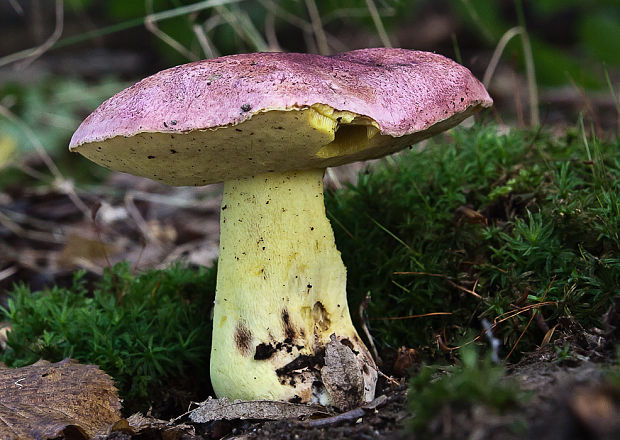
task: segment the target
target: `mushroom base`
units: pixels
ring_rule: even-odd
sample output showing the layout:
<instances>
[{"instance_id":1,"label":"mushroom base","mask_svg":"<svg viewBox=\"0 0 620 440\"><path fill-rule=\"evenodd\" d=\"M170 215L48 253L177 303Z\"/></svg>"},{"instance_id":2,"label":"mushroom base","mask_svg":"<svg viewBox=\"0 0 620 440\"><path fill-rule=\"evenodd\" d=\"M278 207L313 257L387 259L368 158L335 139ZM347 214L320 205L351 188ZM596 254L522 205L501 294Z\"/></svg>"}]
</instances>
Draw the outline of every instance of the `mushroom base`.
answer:
<instances>
[{"instance_id":1,"label":"mushroom base","mask_svg":"<svg viewBox=\"0 0 620 440\"><path fill-rule=\"evenodd\" d=\"M211 359L211 378L214 390L219 397L248 400L262 399L329 404L343 408L373 400L377 374L375 364L352 324L346 297L346 270L336 247L330 221L326 218L323 197L323 169L317 170L265 174L225 182L221 212L221 233Z\"/></svg>"}]
</instances>

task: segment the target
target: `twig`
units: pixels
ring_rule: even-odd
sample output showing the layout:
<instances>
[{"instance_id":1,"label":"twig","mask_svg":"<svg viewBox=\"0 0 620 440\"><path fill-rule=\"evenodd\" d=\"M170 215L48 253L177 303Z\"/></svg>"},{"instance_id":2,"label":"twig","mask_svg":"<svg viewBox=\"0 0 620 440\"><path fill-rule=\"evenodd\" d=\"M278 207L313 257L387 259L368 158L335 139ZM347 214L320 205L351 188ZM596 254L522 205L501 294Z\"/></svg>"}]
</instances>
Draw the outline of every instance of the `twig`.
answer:
<instances>
[{"instance_id":1,"label":"twig","mask_svg":"<svg viewBox=\"0 0 620 440\"><path fill-rule=\"evenodd\" d=\"M534 317L538 311L539 310L534 310L528 322L522 332L518 338L510 351L505 358L505 360L509 360L508 359L516 348L518 344L522 338L529 327ZM547 295L550 290L556 279L556 276L554 275L545 292L542 298L543 302Z\"/></svg>"},{"instance_id":2,"label":"twig","mask_svg":"<svg viewBox=\"0 0 620 440\"><path fill-rule=\"evenodd\" d=\"M23 8L22 7L17 0L9 0L9 2L10 4L18 15L23 16L24 14Z\"/></svg>"},{"instance_id":3,"label":"twig","mask_svg":"<svg viewBox=\"0 0 620 440\"><path fill-rule=\"evenodd\" d=\"M530 124L535 127L540 126L538 88L536 82L535 68L534 64L533 53L528 33L526 27L525 19L521 0L515 0L516 9L519 24L523 29L521 36L528 88L530 112Z\"/></svg>"},{"instance_id":4,"label":"twig","mask_svg":"<svg viewBox=\"0 0 620 440\"><path fill-rule=\"evenodd\" d=\"M387 398L384 394L374 399L373 401L366 405L334 416L310 420L304 423L305 428L314 428L331 426L345 422L354 421L366 415L368 411L373 411L382 406L387 402Z\"/></svg>"},{"instance_id":5,"label":"twig","mask_svg":"<svg viewBox=\"0 0 620 440\"><path fill-rule=\"evenodd\" d=\"M238 9L234 13L224 6L219 6L215 9L221 16L232 28L235 33L241 38L254 47L254 49L261 52L267 50L267 45L262 37L249 18L248 18L246 13Z\"/></svg>"},{"instance_id":6,"label":"twig","mask_svg":"<svg viewBox=\"0 0 620 440\"><path fill-rule=\"evenodd\" d=\"M125 208L136 224L142 235L145 239L150 241L157 245L161 244L160 240L152 234L148 225L134 203L134 195L132 191L128 191L124 198Z\"/></svg>"},{"instance_id":7,"label":"twig","mask_svg":"<svg viewBox=\"0 0 620 440\"><path fill-rule=\"evenodd\" d=\"M218 56L218 53L208 37L202 25L194 24L192 26L192 30L196 36L197 39L201 47L203 52L207 58L214 58Z\"/></svg>"},{"instance_id":8,"label":"twig","mask_svg":"<svg viewBox=\"0 0 620 440\"><path fill-rule=\"evenodd\" d=\"M557 305L557 301L547 301L545 302L541 302L517 308L516 310L512 310L508 312L505 312L497 316L494 320L493 327L497 326L497 325L518 315L533 309L537 309L543 306L550 305Z\"/></svg>"},{"instance_id":9,"label":"twig","mask_svg":"<svg viewBox=\"0 0 620 440\"><path fill-rule=\"evenodd\" d=\"M368 319L365 315L365 312L371 300L371 296L368 291L363 301L359 304L358 313L363 331L371 347L376 362L379 367L382 363L382 360L378 353L371 334L368 327L367 320Z\"/></svg>"},{"instance_id":10,"label":"twig","mask_svg":"<svg viewBox=\"0 0 620 440\"><path fill-rule=\"evenodd\" d=\"M268 8L267 13L265 17L265 34L270 51L281 52L282 48L279 43L277 37L275 21L276 15L273 8ZM274 0L270 0L271 2Z\"/></svg>"},{"instance_id":11,"label":"twig","mask_svg":"<svg viewBox=\"0 0 620 440\"><path fill-rule=\"evenodd\" d=\"M55 49L68 46L74 44L96 37L144 25L144 18L140 17L134 19L119 23L109 26L58 40L50 49ZM211 8L218 5L236 3L243 0L206 0L199 2L151 14L150 20L157 22L177 17L199 11ZM37 48L29 48L0 58L0 67L30 57Z\"/></svg>"},{"instance_id":12,"label":"twig","mask_svg":"<svg viewBox=\"0 0 620 440\"><path fill-rule=\"evenodd\" d=\"M533 309L537 309L543 306L550 305L557 305L557 301L549 301L545 302L542 302L522 307L516 310L504 313L495 318L493 323L490 328L492 331L496 327L501 323L518 315ZM481 333L471 340L463 344L454 347L450 347L445 344L441 335L436 335L436 339L438 344L442 350L447 351L452 351L457 350L474 342L478 340L486 334L487 330L481 331ZM508 315L503 318L499 319L498 320L499 316L503 316Z\"/></svg>"},{"instance_id":13,"label":"twig","mask_svg":"<svg viewBox=\"0 0 620 440\"><path fill-rule=\"evenodd\" d=\"M0 105L0 114L21 128L31 143L35 148L36 152L55 178L55 183L58 188L66 194L80 211L88 218L90 211L76 193L72 183L66 179L64 177L51 158L47 153L41 142L31 128L4 106Z\"/></svg>"},{"instance_id":14,"label":"twig","mask_svg":"<svg viewBox=\"0 0 620 440\"><path fill-rule=\"evenodd\" d=\"M366 4L376 29L379 37L384 47L392 48L392 45L388 35L386 31L376 6L373 0L366 0Z\"/></svg>"},{"instance_id":15,"label":"twig","mask_svg":"<svg viewBox=\"0 0 620 440\"><path fill-rule=\"evenodd\" d=\"M21 62L18 68L24 69L53 46L55 42L59 39L62 34L64 25L64 5L63 0L56 0L56 5L55 9L56 13L56 17L55 28L53 32L44 43L34 49L30 55L25 60Z\"/></svg>"},{"instance_id":16,"label":"twig","mask_svg":"<svg viewBox=\"0 0 620 440\"><path fill-rule=\"evenodd\" d=\"M319 53L323 55L329 55L330 52L325 33L322 24L319 12L315 0L305 0L306 5L311 22Z\"/></svg>"},{"instance_id":17,"label":"twig","mask_svg":"<svg viewBox=\"0 0 620 440\"><path fill-rule=\"evenodd\" d=\"M441 274L437 274L421 272L394 272L394 274L401 275L425 275L435 277L439 277L444 279L451 285L456 288L472 295L479 299L482 299L482 296L477 293L473 290L468 289L450 280L448 276ZM477 284L476 282L474 285L474 289Z\"/></svg>"},{"instance_id":18,"label":"twig","mask_svg":"<svg viewBox=\"0 0 620 440\"><path fill-rule=\"evenodd\" d=\"M158 38L182 55L192 61L197 61L199 57L169 35L161 30L157 25L154 19L153 0L146 0L146 7L149 13L144 19L144 24L146 29Z\"/></svg>"},{"instance_id":19,"label":"twig","mask_svg":"<svg viewBox=\"0 0 620 440\"><path fill-rule=\"evenodd\" d=\"M538 106L538 89L536 83L535 70L532 50L528 34L526 30L523 26L516 26L506 31L499 40L483 76L483 83L487 88L491 81L500 59L509 41L516 36L521 35L526 71L526 77L528 85L528 90L530 109L530 123L535 126L540 125L540 120Z\"/></svg>"},{"instance_id":20,"label":"twig","mask_svg":"<svg viewBox=\"0 0 620 440\"><path fill-rule=\"evenodd\" d=\"M339 424L344 422L355 421L363 416L367 413L361 408L355 408L355 409L333 416L320 419L316 419L307 421L304 425L308 428L317 428L331 426Z\"/></svg>"},{"instance_id":21,"label":"twig","mask_svg":"<svg viewBox=\"0 0 620 440\"><path fill-rule=\"evenodd\" d=\"M14 265L0 271L0 281L10 277L15 274L18 270L17 266Z\"/></svg>"},{"instance_id":22,"label":"twig","mask_svg":"<svg viewBox=\"0 0 620 440\"><path fill-rule=\"evenodd\" d=\"M516 36L521 34L524 30L519 26L515 26L504 33L497 44L495 49L484 73L482 82L487 89L489 85L501 58L501 56L510 40Z\"/></svg>"},{"instance_id":23,"label":"twig","mask_svg":"<svg viewBox=\"0 0 620 440\"><path fill-rule=\"evenodd\" d=\"M431 316L442 315L452 315L452 313L450 312L432 312L430 313L404 316L392 317L373 317L368 319L373 320L398 320L411 319Z\"/></svg>"}]
</instances>

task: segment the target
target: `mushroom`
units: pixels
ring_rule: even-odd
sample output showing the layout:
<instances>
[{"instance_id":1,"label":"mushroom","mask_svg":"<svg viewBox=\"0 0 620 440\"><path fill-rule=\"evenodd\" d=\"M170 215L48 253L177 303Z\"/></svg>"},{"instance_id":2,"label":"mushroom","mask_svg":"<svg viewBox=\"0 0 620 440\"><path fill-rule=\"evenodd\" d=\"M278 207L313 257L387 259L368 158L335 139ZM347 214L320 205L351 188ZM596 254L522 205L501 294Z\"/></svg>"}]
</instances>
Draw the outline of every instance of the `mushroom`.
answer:
<instances>
[{"instance_id":1,"label":"mushroom","mask_svg":"<svg viewBox=\"0 0 620 440\"><path fill-rule=\"evenodd\" d=\"M105 167L142 176L173 185L203 185L223 181L220 244L211 354L211 379L216 395L233 399L265 399L330 404L344 408L373 399L377 377L376 365L352 324L346 296L346 273L323 203L323 175L326 167L387 155L451 127L493 102L482 85L467 69L442 56L419 51L379 48L351 51L332 56L289 53L257 53L227 56L174 67L149 77L110 98L86 118L71 138L70 149Z\"/></svg>"}]
</instances>

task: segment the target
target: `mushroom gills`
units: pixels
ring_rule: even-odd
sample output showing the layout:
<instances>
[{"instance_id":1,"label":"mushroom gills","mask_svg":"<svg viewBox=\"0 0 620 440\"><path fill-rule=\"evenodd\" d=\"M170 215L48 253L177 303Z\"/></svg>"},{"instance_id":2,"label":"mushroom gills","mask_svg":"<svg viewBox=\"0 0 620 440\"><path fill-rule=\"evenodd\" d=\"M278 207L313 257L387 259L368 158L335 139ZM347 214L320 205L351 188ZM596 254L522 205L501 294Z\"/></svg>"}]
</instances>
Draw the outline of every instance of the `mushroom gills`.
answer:
<instances>
[{"instance_id":1,"label":"mushroom gills","mask_svg":"<svg viewBox=\"0 0 620 440\"><path fill-rule=\"evenodd\" d=\"M338 111L327 105L321 104L315 104L310 108L314 111L310 119L310 124L320 130L334 133L334 137L333 141L327 144L317 151L316 155L318 158L325 159L350 155L366 149L371 146L371 141L380 131L378 124L370 118L346 111Z\"/></svg>"}]
</instances>

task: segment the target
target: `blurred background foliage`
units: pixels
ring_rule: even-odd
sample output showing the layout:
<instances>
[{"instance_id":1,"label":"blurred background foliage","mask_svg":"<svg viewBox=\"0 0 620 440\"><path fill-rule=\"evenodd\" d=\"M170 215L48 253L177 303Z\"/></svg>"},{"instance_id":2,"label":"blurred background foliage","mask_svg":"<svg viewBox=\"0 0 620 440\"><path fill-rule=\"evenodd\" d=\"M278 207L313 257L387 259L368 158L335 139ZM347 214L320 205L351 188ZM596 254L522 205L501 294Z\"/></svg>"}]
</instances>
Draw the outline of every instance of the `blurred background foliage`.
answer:
<instances>
[{"instance_id":1,"label":"blurred background foliage","mask_svg":"<svg viewBox=\"0 0 620 440\"><path fill-rule=\"evenodd\" d=\"M173 0L128 1L124 0L10 0L0 4L0 25L3 33L0 45L0 106L33 130L44 148L62 162L70 135L81 119L106 98L135 80L170 66L204 58L242 52L273 50L330 53L363 47L386 45L436 51L464 63L481 79L488 66L494 50L511 29L521 26L527 30L535 72L535 84L550 92L539 97L543 121L553 123L566 116L564 110L552 109L554 102L570 103L572 123L600 94L611 112L618 104L612 85L617 83L620 66L620 3L616 0L340 0L213 0L209 1ZM528 52L519 37L508 41L494 76L489 76L489 87L504 118L521 121L528 98L523 80ZM19 153L33 151L32 135L24 133L24 127L4 115L0 119L0 167ZM47 43L51 46L33 56L26 49Z\"/></svg>"}]
</instances>

